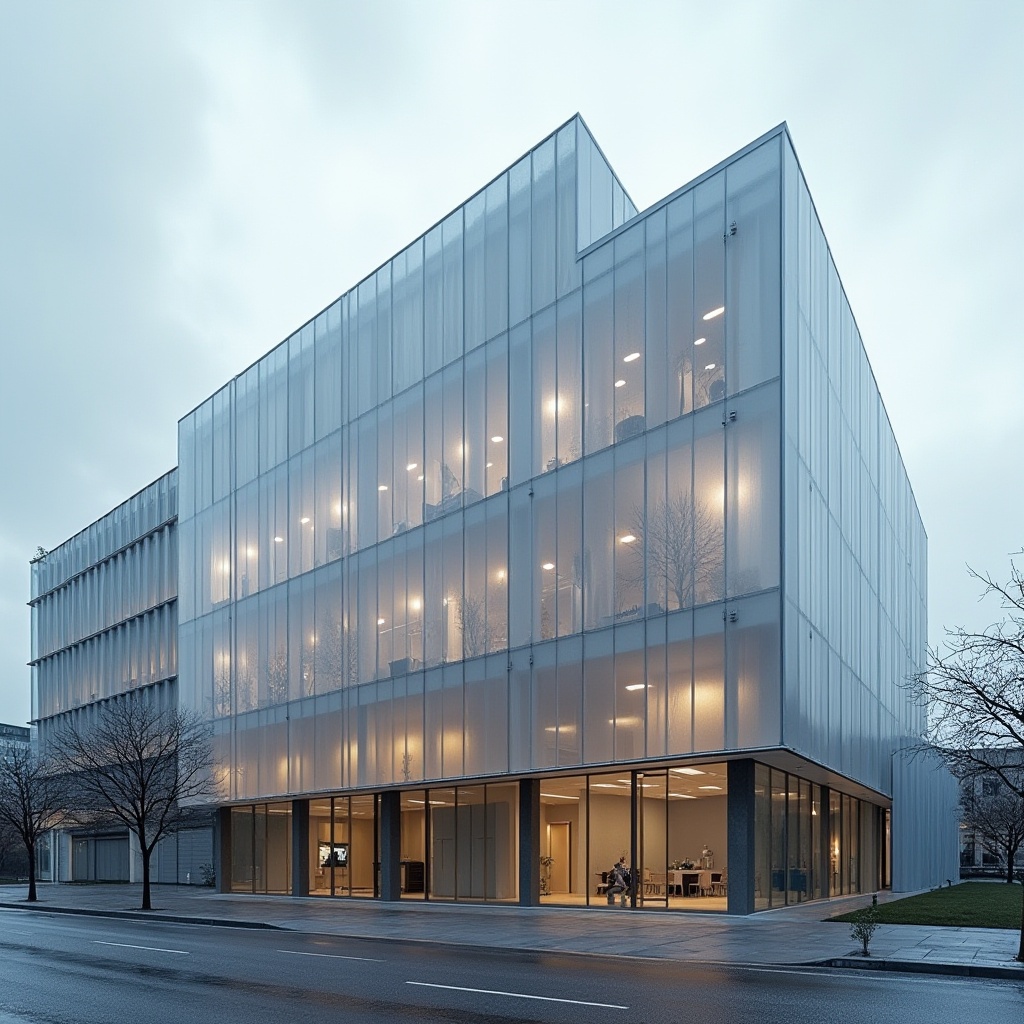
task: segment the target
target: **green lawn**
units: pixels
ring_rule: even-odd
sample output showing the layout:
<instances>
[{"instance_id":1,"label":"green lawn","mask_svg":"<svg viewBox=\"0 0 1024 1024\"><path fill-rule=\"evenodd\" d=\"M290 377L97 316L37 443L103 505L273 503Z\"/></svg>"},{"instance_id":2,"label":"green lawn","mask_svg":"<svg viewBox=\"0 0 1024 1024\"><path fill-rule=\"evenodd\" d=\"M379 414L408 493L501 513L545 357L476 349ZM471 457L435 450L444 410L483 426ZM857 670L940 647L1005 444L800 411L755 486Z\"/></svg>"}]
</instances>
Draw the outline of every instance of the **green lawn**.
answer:
<instances>
[{"instance_id":1,"label":"green lawn","mask_svg":"<svg viewBox=\"0 0 1024 1024\"><path fill-rule=\"evenodd\" d=\"M961 884L878 905L879 921L886 924L912 924L959 927L1020 928L1024 885L990 882L966 882ZM853 918L850 913L829 919L847 923ZM869 895L865 900L865 905L871 904Z\"/></svg>"}]
</instances>

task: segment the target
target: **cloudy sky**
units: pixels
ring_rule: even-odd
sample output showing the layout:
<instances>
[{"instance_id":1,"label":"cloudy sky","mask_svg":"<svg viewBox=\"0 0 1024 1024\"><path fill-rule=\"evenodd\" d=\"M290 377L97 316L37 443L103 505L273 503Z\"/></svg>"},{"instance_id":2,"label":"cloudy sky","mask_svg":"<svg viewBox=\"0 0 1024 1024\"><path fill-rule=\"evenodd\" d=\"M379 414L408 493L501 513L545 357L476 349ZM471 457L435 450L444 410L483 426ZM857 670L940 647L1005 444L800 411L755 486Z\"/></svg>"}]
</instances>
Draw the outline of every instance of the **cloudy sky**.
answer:
<instances>
[{"instance_id":1,"label":"cloudy sky","mask_svg":"<svg viewBox=\"0 0 1024 1024\"><path fill-rule=\"evenodd\" d=\"M930 539L930 630L933 643L947 624L982 625L996 611L980 606L966 564L1001 574L1024 543L1022 277L1024 252L1024 3L874 2L537 3L105 2L0 2L0 721L22 723L30 716L28 561L38 544L51 549L176 463L176 419L491 178L574 112L581 112L641 209L783 120L788 122L907 465Z\"/></svg>"}]
</instances>

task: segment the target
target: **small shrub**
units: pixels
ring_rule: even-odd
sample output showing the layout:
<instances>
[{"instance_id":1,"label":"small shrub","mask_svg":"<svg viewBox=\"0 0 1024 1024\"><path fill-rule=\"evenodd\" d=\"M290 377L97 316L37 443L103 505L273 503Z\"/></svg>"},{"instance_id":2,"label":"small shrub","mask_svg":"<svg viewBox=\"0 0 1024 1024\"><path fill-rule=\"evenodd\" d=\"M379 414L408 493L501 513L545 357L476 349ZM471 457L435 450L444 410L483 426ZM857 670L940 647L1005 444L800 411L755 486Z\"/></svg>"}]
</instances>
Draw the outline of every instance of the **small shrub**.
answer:
<instances>
[{"instance_id":1,"label":"small shrub","mask_svg":"<svg viewBox=\"0 0 1024 1024\"><path fill-rule=\"evenodd\" d=\"M205 863L200 866L201 885L208 887L214 887L216 880L213 864Z\"/></svg>"},{"instance_id":2,"label":"small shrub","mask_svg":"<svg viewBox=\"0 0 1024 1024\"><path fill-rule=\"evenodd\" d=\"M851 915L851 937L862 943L862 955L869 956L869 943L880 922L877 905L873 903Z\"/></svg>"}]
</instances>

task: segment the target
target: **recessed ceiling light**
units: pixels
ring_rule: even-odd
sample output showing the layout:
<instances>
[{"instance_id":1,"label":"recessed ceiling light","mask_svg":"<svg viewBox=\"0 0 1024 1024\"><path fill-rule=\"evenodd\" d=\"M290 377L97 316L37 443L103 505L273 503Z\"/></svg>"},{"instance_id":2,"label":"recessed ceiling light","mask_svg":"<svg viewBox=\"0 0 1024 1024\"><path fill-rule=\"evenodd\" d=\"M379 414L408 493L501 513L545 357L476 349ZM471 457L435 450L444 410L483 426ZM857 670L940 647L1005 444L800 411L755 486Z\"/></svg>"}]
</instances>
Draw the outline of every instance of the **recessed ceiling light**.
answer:
<instances>
[{"instance_id":1,"label":"recessed ceiling light","mask_svg":"<svg viewBox=\"0 0 1024 1024\"><path fill-rule=\"evenodd\" d=\"M571 800L579 800L580 796L575 796L559 794L547 793L542 792L540 796L547 798L557 798Z\"/></svg>"},{"instance_id":2,"label":"recessed ceiling light","mask_svg":"<svg viewBox=\"0 0 1024 1024\"><path fill-rule=\"evenodd\" d=\"M634 361L640 358L640 352L633 352L622 358L625 363L629 363Z\"/></svg>"},{"instance_id":3,"label":"recessed ceiling light","mask_svg":"<svg viewBox=\"0 0 1024 1024\"><path fill-rule=\"evenodd\" d=\"M407 464L407 471L411 471L415 469L416 469L418 464L414 462Z\"/></svg>"},{"instance_id":4,"label":"recessed ceiling light","mask_svg":"<svg viewBox=\"0 0 1024 1024\"><path fill-rule=\"evenodd\" d=\"M626 534L620 538L620 542L625 544L629 544L635 542L637 538L632 534Z\"/></svg>"},{"instance_id":5,"label":"recessed ceiling light","mask_svg":"<svg viewBox=\"0 0 1024 1024\"><path fill-rule=\"evenodd\" d=\"M485 468L492 468L493 466L493 462L487 462Z\"/></svg>"},{"instance_id":6,"label":"recessed ceiling light","mask_svg":"<svg viewBox=\"0 0 1024 1024\"><path fill-rule=\"evenodd\" d=\"M420 610L421 606L421 600L415 598L410 601L410 607L415 611Z\"/></svg>"},{"instance_id":7,"label":"recessed ceiling light","mask_svg":"<svg viewBox=\"0 0 1024 1024\"><path fill-rule=\"evenodd\" d=\"M310 519L308 516L300 518L300 523L304 525L308 523L309 523Z\"/></svg>"},{"instance_id":8,"label":"recessed ceiling light","mask_svg":"<svg viewBox=\"0 0 1024 1024\"><path fill-rule=\"evenodd\" d=\"M699 769L689 767L671 768L672 772L679 774L694 776L699 776L707 774Z\"/></svg>"},{"instance_id":9,"label":"recessed ceiling light","mask_svg":"<svg viewBox=\"0 0 1024 1024\"><path fill-rule=\"evenodd\" d=\"M705 370L713 370L716 368L716 364L712 362L713 363L710 363L705 366Z\"/></svg>"},{"instance_id":10,"label":"recessed ceiling light","mask_svg":"<svg viewBox=\"0 0 1024 1024\"><path fill-rule=\"evenodd\" d=\"M423 481L424 479L424 475L422 474L417 477L418 482L419 481Z\"/></svg>"},{"instance_id":11,"label":"recessed ceiling light","mask_svg":"<svg viewBox=\"0 0 1024 1024\"><path fill-rule=\"evenodd\" d=\"M386 622L384 618L378 618L377 623L378 625L382 625Z\"/></svg>"},{"instance_id":12,"label":"recessed ceiling light","mask_svg":"<svg viewBox=\"0 0 1024 1024\"><path fill-rule=\"evenodd\" d=\"M690 794L678 794L678 797L684 799L697 799L696 797ZM671 795L676 796L676 793Z\"/></svg>"},{"instance_id":13,"label":"recessed ceiling light","mask_svg":"<svg viewBox=\"0 0 1024 1024\"><path fill-rule=\"evenodd\" d=\"M704 344L707 340L705 336L694 340L694 345L697 346Z\"/></svg>"},{"instance_id":14,"label":"recessed ceiling light","mask_svg":"<svg viewBox=\"0 0 1024 1024\"><path fill-rule=\"evenodd\" d=\"M493 443L501 443L503 440L503 436L499 435L495 435L490 438Z\"/></svg>"},{"instance_id":15,"label":"recessed ceiling light","mask_svg":"<svg viewBox=\"0 0 1024 1024\"><path fill-rule=\"evenodd\" d=\"M715 785L704 785L697 788L704 790L711 790L720 791L722 787Z\"/></svg>"},{"instance_id":16,"label":"recessed ceiling light","mask_svg":"<svg viewBox=\"0 0 1024 1024\"><path fill-rule=\"evenodd\" d=\"M703 321L709 321L723 314L725 310L725 306L720 306L703 315Z\"/></svg>"},{"instance_id":17,"label":"recessed ceiling light","mask_svg":"<svg viewBox=\"0 0 1024 1024\"><path fill-rule=\"evenodd\" d=\"M388 490L388 486L384 484L380 484L378 487L378 491L380 492L384 492Z\"/></svg>"},{"instance_id":18,"label":"recessed ceiling light","mask_svg":"<svg viewBox=\"0 0 1024 1024\"><path fill-rule=\"evenodd\" d=\"M549 571L555 568L554 563L547 562L542 565L542 569Z\"/></svg>"},{"instance_id":19,"label":"recessed ceiling light","mask_svg":"<svg viewBox=\"0 0 1024 1024\"><path fill-rule=\"evenodd\" d=\"M614 388L619 388L625 385L626 381L624 379L620 379L614 382Z\"/></svg>"},{"instance_id":20,"label":"recessed ceiling light","mask_svg":"<svg viewBox=\"0 0 1024 1024\"><path fill-rule=\"evenodd\" d=\"M282 538L284 537L276 536L273 538L275 543L283 543L284 539Z\"/></svg>"},{"instance_id":21,"label":"recessed ceiling light","mask_svg":"<svg viewBox=\"0 0 1024 1024\"><path fill-rule=\"evenodd\" d=\"M648 684L639 683L635 683L624 686L627 691L636 691L646 689L648 686Z\"/></svg>"}]
</instances>

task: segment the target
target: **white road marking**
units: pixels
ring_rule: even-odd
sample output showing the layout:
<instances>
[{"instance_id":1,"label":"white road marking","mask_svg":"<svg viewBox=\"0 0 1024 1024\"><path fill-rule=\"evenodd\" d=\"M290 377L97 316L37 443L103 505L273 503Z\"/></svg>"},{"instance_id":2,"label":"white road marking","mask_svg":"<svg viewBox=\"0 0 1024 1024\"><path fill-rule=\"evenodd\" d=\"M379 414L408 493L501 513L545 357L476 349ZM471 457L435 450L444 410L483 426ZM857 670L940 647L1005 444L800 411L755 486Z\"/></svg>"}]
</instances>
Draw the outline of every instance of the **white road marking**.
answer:
<instances>
[{"instance_id":1,"label":"white road marking","mask_svg":"<svg viewBox=\"0 0 1024 1024\"><path fill-rule=\"evenodd\" d=\"M630 1007L623 1005L584 1001L494 990L490 990L412 981L405 982L411 985L472 993L492 995L576 1005L628 1010Z\"/></svg>"},{"instance_id":2,"label":"white road marking","mask_svg":"<svg viewBox=\"0 0 1024 1024\"><path fill-rule=\"evenodd\" d=\"M191 951L184 951L180 950L129 944L105 941L101 940L92 940L96 943L111 946L161 952L183 955L191 955Z\"/></svg>"},{"instance_id":3,"label":"white road marking","mask_svg":"<svg viewBox=\"0 0 1024 1024\"><path fill-rule=\"evenodd\" d=\"M370 962L386 962L385 960L376 958L369 958L343 955L301 951L287 950L276 950L280 953L318 957L343 959L350 960Z\"/></svg>"}]
</instances>

